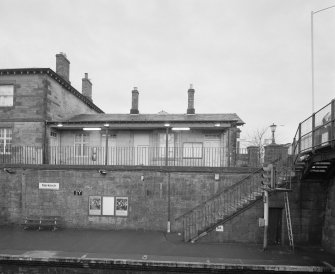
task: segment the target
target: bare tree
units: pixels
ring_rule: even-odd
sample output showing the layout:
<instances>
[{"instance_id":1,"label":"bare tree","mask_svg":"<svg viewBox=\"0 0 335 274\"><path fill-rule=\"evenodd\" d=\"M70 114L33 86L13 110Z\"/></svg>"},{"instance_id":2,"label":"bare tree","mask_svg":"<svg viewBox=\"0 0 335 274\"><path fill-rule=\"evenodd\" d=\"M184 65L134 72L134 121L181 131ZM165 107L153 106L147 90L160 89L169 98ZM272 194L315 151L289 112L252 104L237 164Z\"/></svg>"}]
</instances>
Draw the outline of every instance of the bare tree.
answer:
<instances>
[{"instance_id":1,"label":"bare tree","mask_svg":"<svg viewBox=\"0 0 335 274\"><path fill-rule=\"evenodd\" d=\"M259 151L259 163L262 163L264 158L264 147L266 144L266 132L268 131L268 127L261 127L263 128L258 128L254 130L254 131L250 136L249 134L248 138L250 141L250 145L258 147Z\"/></svg>"}]
</instances>

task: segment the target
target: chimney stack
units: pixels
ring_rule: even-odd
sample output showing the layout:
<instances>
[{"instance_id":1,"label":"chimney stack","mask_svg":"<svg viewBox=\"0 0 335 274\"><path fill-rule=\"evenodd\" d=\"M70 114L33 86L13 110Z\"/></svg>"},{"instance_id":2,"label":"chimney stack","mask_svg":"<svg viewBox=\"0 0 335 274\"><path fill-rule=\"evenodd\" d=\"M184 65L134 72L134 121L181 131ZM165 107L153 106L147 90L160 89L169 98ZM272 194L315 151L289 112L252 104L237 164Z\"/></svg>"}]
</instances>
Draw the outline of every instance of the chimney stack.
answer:
<instances>
[{"instance_id":1,"label":"chimney stack","mask_svg":"<svg viewBox=\"0 0 335 274\"><path fill-rule=\"evenodd\" d=\"M139 114L138 105L138 101L139 93L137 89L137 87L133 87L135 88L132 91L132 106L130 112L130 114Z\"/></svg>"},{"instance_id":2,"label":"chimney stack","mask_svg":"<svg viewBox=\"0 0 335 274\"><path fill-rule=\"evenodd\" d=\"M85 73L85 77L83 78L82 79L82 94L87 97L91 102L92 100L92 84L89 78L88 77L88 73Z\"/></svg>"},{"instance_id":3,"label":"chimney stack","mask_svg":"<svg viewBox=\"0 0 335 274\"><path fill-rule=\"evenodd\" d=\"M190 88L188 90L188 105L187 114L195 114L194 103L194 97L195 89L194 91L193 86L194 85L190 84Z\"/></svg>"},{"instance_id":4,"label":"chimney stack","mask_svg":"<svg viewBox=\"0 0 335 274\"><path fill-rule=\"evenodd\" d=\"M62 53L56 54L56 73L58 74L65 80L69 83L70 83L69 79L70 67L70 63L68 59L67 58L65 53L61 52Z\"/></svg>"}]
</instances>

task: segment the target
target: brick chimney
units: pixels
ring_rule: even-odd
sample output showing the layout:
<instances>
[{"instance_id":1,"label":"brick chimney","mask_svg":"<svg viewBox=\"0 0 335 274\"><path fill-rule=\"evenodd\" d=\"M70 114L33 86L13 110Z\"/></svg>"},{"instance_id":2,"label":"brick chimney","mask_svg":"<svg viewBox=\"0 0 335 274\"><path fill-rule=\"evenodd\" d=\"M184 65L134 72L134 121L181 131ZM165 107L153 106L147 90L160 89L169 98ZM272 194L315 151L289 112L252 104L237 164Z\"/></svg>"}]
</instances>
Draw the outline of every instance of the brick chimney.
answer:
<instances>
[{"instance_id":1,"label":"brick chimney","mask_svg":"<svg viewBox=\"0 0 335 274\"><path fill-rule=\"evenodd\" d=\"M195 114L194 103L194 97L195 89L194 91L193 86L194 85L190 84L190 88L188 90L188 105L187 114Z\"/></svg>"},{"instance_id":2,"label":"brick chimney","mask_svg":"<svg viewBox=\"0 0 335 274\"><path fill-rule=\"evenodd\" d=\"M137 87L134 87L133 91L132 89L132 106L130 112L130 114L139 114L138 105L139 91L138 93Z\"/></svg>"},{"instance_id":3,"label":"brick chimney","mask_svg":"<svg viewBox=\"0 0 335 274\"><path fill-rule=\"evenodd\" d=\"M62 53L56 54L56 73L60 75L63 79L70 83L69 79L70 67L70 63L68 59L67 58L65 53L61 52Z\"/></svg>"},{"instance_id":4,"label":"brick chimney","mask_svg":"<svg viewBox=\"0 0 335 274\"><path fill-rule=\"evenodd\" d=\"M88 73L85 73L85 77L83 78L82 79L82 94L87 97L91 102L92 100L92 84L89 78L88 77Z\"/></svg>"}]
</instances>

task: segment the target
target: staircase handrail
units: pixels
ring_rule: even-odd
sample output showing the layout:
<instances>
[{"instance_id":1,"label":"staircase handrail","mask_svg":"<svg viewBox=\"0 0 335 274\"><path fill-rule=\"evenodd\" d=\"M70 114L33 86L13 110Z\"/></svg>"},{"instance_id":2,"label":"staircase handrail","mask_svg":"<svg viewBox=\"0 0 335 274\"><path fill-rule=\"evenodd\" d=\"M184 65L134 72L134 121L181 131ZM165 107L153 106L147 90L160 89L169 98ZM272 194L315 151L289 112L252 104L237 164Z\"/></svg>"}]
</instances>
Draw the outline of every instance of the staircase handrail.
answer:
<instances>
[{"instance_id":1,"label":"staircase handrail","mask_svg":"<svg viewBox=\"0 0 335 274\"><path fill-rule=\"evenodd\" d=\"M201 207L207 203L210 202L216 198L227 192L232 189L237 187L241 185L244 181L258 173L260 173L261 170L262 172L263 167L262 167L251 173L241 180L234 184L215 194L211 197L205 201L196 206L189 210L185 213L175 218L175 221L177 221L182 218L190 214L197 209ZM275 164L276 162L280 161L282 157L280 155L276 160L272 161L271 164Z\"/></svg>"}]
</instances>

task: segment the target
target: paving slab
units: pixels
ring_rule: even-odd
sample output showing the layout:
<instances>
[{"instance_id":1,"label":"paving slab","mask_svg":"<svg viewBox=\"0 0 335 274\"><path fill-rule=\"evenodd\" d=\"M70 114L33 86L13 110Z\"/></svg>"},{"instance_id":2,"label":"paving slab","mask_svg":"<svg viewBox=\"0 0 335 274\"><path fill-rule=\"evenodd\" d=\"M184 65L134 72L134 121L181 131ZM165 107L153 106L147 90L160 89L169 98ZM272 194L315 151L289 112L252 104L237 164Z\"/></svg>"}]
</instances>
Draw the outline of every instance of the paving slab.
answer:
<instances>
[{"instance_id":1,"label":"paving slab","mask_svg":"<svg viewBox=\"0 0 335 274\"><path fill-rule=\"evenodd\" d=\"M0 227L0 263L31 262L39 263L62 264L78 265L79 267L111 265L117 266L126 265L134 267L166 268L181 269L191 268L198 269L209 269L213 271L226 269L249 269L262 271L297 272L329 272L334 270L335 256L317 247L300 247L293 253L285 247L270 247L267 251L263 251L261 245L237 244L184 243L178 234L167 234L162 232L142 231L124 231L80 230L64 229L55 231L43 230L24 230L20 227Z\"/></svg>"}]
</instances>

